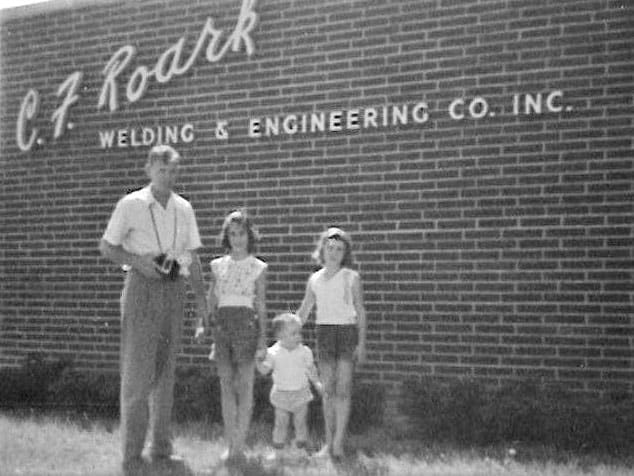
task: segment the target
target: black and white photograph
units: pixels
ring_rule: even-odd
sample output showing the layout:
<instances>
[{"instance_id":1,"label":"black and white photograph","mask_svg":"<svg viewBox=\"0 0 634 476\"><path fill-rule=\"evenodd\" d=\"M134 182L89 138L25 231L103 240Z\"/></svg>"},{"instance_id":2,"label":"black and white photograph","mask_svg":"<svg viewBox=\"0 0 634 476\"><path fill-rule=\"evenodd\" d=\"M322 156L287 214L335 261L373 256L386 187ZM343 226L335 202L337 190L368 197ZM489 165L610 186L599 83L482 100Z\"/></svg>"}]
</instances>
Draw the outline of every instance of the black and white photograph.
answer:
<instances>
[{"instance_id":1,"label":"black and white photograph","mask_svg":"<svg viewBox=\"0 0 634 476\"><path fill-rule=\"evenodd\" d=\"M4 476L634 476L634 1L622 0L20 0L0 2L0 474Z\"/></svg>"}]
</instances>

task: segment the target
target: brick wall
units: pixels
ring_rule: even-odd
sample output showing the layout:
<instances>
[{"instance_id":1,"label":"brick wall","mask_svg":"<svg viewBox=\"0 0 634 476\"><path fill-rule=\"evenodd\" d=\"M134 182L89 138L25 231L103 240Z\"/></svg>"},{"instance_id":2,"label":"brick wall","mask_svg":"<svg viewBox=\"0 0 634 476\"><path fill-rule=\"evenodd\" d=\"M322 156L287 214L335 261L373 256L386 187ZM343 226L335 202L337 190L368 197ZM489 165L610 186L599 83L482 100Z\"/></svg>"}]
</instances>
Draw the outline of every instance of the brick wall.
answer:
<instances>
[{"instance_id":1,"label":"brick wall","mask_svg":"<svg viewBox=\"0 0 634 476\"><path fill-rule=\"evenodd\" d=\"M203 238L205 262L221 252L216 238L224 213L246 205L263 235L259 253L270 265L268 304L270 314L296 307L302 298L315 236L327 225L337 223L354 235L356 266L363 276L368 317L369 363L358 371L360 378L387 383L391 388L408 376L472 376L493 383L526 376L561 381L581 391L633 391L634 333L633 137L634 11L628 1L444 1L261 1L252 6L259 16L251 31L236 40L237 47L210 61L205 57L208 38L189 70L162 83L151 77L143 93L135 67L153 68L163 53L184 37L182 62L193 52L208 17L224 34L218 48L236 28L241 1L149 1L54 4L52 8L20 10L1 16L0 154L2 181L0 366L18 365L26 352L43 352L52 357L72 357L81 368L115 370L118 364L120 270L100 257L96 247L117 198L146 183L142 168L148 147L138 144L145 128L185 131L175 144L186 158L179 190L194 204ZM134 57L117 78L117 108L97 105L105 83L104 69L115 53L127 44L135 48ZM191 314L183 343L182 364L205 365L206 347L193 344ZM325 116L324 131L302 126L301 117ZM40 106L20 109L30 88L35 90ZM62 115L58 109L74 84L76 100ZM105 147L101 138L121 128L127 135ZM129 102L125 87L132 76L139 100ZM265 134L266 120L280 120L279 133ZM216 138L217 121L227 121L228 138ZM25 146L34 131L36 141L26 152L19 149L16 132ZM247 54L247 38L253 40L253 54Z\"/></svg>"}]
</instances>

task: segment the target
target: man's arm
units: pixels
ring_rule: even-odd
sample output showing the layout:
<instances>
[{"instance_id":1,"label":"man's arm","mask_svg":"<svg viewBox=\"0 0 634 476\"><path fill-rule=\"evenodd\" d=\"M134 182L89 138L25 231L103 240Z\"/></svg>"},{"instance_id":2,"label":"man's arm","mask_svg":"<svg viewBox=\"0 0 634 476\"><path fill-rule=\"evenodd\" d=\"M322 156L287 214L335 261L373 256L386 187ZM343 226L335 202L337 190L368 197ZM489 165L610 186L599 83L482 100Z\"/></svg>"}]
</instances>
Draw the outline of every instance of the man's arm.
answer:
<instances>
[{"instance_id":1,"label":"man's arm","mask_svg":"<svg viewBox=\"0 0 634 476\"><path fill-rule=\"evenodd\" d=\"M304 297L300 306L296 313L301 320L303 325L307 320L311 310L314 305L316 300L315 295L310 286L310 279L307 283Z\"/></svg>"},{"instance_id":2,"label":"man's arm","mask_svg":"<svg viewBox=\"0 0 634 476\"><path fill-rule=\"evenodd\" d=\"M160 277L156 263L154 261L153 256L149 254L143 255L138 255L128 252L120 245L113 245L103 238L100 242L99 249L103 257L107 258L114 263L120 265L128 265L141 273L148 278L153 279L159 279Z\"/></svg>"},{"instance_id":3,"label":"man's arm","mask_svg":"<svg viewBox=\"0 0 634 476\"><path fill-rule=\"evenodd\" d=\"M190 253L192 262L189 269L190 273L189 277L192 288L195 294L198 322L208 324L208 311L206 299L206 288L202 274L202 266L197 252L192 250Z\"/></svg>"}]
</instances>

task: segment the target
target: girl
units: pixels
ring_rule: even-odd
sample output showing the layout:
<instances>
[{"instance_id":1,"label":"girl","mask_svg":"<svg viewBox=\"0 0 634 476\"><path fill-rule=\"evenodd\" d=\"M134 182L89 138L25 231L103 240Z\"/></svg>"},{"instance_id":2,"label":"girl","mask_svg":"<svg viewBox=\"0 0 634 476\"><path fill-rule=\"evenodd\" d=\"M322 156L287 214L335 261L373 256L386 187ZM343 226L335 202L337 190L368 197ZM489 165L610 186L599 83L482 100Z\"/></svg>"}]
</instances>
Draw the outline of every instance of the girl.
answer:
<instances>
[{"instance_id":1,"label":"girl","mask_svg":"<svg viewBox=\"0 0 634 476\"><path fill-rule=\"evenodd\" d=\"M352 262L351 240L348 234L339 228L328 228L321 236L312 257L323 267L309 277L303 301L297 313L301 320L305 323L313 306L316 305L316 325L318 364L324 385L323 407L324 413L326 445L319 454L327 455L329 451L335 460L343 458L343 443L350 413L354 362L364 363L366 355L366 319L361 280L358 273L349 268Z\"/></svg>"},{"instance_id":2,"label":"girl","mask_svg":"<svg viewBox=\"0 0 634 476\"><path fill-rule=\"evenodd\" d=\"M215 356L221 388L221 401L225 435L228 447L223 456L223 460L242 458L252 413L254 373L256 356L261 359L266 353L265 328L266 308L265 304L266 274L267 265L253 255L256 238L251 222L244 211L239 210L231 213L225 218L221 233L222 246L228 254L211 261L211 284L208 294L208 302L211 318L199 321L196 336L199 340L205 332L205 326L213 325Z\"/></svg>"},{"instance_id":3,"label":"girl","mask_svg":"<svg viewBox=\"0 0 634 476\"><path fill-rule=\"evenodd\" d=\"M302 322L296 314L286 313L273 318L273 327L277 342L268 348L265 359L258 361L256 365L259 371L265 375L272 371L273 385L270 395L270 400L275 409L275 419L273 433L273 446L275 451L270 458L277 458L277 452L283 449L286 443L289 421L292 415L295 432L295 446L299 449L307 449L308 433L307 418L309 402L313 399L309 381L313 384L318 393L322 394L322 385L319 379L314 363L313 354L309 347L302 344Z\"/></svg>"}]
</instances>

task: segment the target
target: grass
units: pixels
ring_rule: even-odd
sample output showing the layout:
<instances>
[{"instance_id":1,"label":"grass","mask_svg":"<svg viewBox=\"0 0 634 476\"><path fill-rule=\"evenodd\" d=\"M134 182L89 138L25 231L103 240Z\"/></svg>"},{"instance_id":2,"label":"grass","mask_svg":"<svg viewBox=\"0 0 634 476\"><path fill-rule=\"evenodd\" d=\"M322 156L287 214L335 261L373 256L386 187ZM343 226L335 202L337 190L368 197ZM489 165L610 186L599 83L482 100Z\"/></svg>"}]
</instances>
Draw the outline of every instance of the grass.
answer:
<instances>
[{"instance_id":1,"label":"grass","mask_svg":"<svg viewBox=\"0 0 634 476\"><path fill-rule=\"evenodd\" d=\"M610 461L597 455L554 454L546 448L522 448L515 444L516 455L510 457L509 448L452 449L444 446L425 446L418 442L399 438L395 432L385 428L376 429L349 439L355 453L340 464L318 458L302 458L273 463L265 462L264 456L269 451L270 427L254 423L251 438L251 446L246 461L239 465L227 466L218 462L224 449L219 426L195 424L175 426L175 448L185 459L185 464L177 467L149 466L143 474L163 476L221 475L234 476L316 476L343 475L376 476L390 475L469 476L634 476L633 461ZM0 414L0 471L3 476L87 475L96 476L121 475L118 427L112 421L79 416L69 417L45 415L26 415Z\"/></svg>"}]
</instances>

